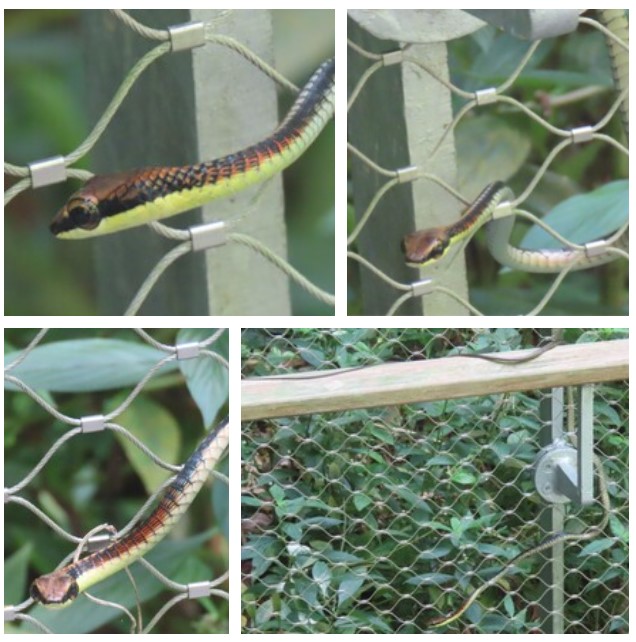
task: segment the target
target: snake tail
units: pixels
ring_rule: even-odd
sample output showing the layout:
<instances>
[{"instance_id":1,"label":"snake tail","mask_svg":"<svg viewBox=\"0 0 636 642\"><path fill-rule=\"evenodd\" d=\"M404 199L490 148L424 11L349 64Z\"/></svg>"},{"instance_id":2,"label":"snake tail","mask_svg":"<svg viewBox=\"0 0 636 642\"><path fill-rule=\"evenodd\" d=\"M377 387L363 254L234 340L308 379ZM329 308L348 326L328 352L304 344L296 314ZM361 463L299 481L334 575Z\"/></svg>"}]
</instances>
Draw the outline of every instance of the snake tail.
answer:
<instances>
[{"instance_id":1,"label":"snake tail","mask_svg":"<svg viewBox=\"0 0 636 642\"><path fill-rule=\"evenodd\" d=\"M250 186L267 180L297 160L318 136L333 115L335 102L335 58L326 61L316 70L300 93L288 114L273 134L262 141L239 151L210 161L179 167L152 167L92 177L82 188L72 195L49 226L53 234L62 239L79 239L109 234L172 216L200 206L214 199L229 196Z\"/></svg>"},{"instance_id":2,"label":"snake tail","mask_svg":"<svg viewBox=\"0 0 636 642\"><path fill-rule=\"evenodd\" d=\"M611 504L603 465L598 456L594 455L593 462L598 480L599 492L603 510L603 516L599 524L592 526L581 533L556 532L550 535L537 545L522 552L504 564L501 570L491 578L478 586L452 614L436 617L430 620L429 627L434 628L442 627L455 621L462 617L470 607L482 594L486 589L499 583L516 564L539 553L552 549L557 543L582 542L590 540L598 536L602 535L609 522L611 510Z\"/></svg>"},{"instance_id":3,"label":"snake tail","mask_svg":"<svg viewBox=\"0 0 636 642\"><path fill-rule=\"evenodd\" d=\"M229 440L228 422L224 421L216 430L209 433L185 463L177 476L163 491L156 507L149 516L140 522L128 533L104 548L64 567L34 580L29 591L32 598L48 607L66 607L83 591L126 567L152 549L171 529L190 505L224 452Z\"/></svg>"}]
</instances>

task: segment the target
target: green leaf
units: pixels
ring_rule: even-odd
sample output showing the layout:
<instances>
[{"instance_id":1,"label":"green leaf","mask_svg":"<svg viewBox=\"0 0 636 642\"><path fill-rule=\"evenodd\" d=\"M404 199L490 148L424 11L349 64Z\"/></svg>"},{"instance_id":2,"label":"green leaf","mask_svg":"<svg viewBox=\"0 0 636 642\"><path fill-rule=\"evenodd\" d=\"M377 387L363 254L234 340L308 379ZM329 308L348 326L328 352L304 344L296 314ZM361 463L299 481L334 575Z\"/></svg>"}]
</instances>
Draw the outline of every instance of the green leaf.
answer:
<instances>
[{"instance_id":1,"label":"green leaf","mask_svg":"<svg viewBox=\"0 0 636 642\"><path fill-rule=\"evenodd\" d=\"M354 505L358 511L361 511L368 506L373 503L373 500L366 495L360 492L356 492L353 497L353 501Z\"/></svg>"},{"instance_id":2,"label":"green leaf","mask_svg":"<svg viewBox=\"0 0 636 642\"><path fill-rule=\"evenodd\" d=\"M168 463L181 464L190 453L181 453L181 431L175 419L165 408L146 396L139 396L124 412L118 415L116 421L127 429L154 453ZM117 438L125 452L131 465L143 481L146 491L151 494L172 474L156 464L134 444L117 432ZM122 393L109 400L105 411L110 412L121 404L127 396Z\"/></svg>"},{"instance_id":3,"label":"green leaf","mask_svg":"<svg viewBox=\"0 0 636 642\"><path fill-rule=\"evenodd\" d=\"M4 601L5 605L18 604L23 601L27 591L28 568L33 546L28 542L12 555L5 560L4 569L4 588L5 586Z\"/></svg>"},{"instance_id":4,"label":"green leaf","mask_svg":"<svg viewBox=\"0 0 636 642\"><path fill-rule=\"evenodd\" d=\"M202 415L204 426L209 429L220 410L228 402L228 371L220 362L206 355L201 355L197 358L179 361L179 367L186 380L186 384ZM198 342L210 337L216 330L209 329L186 329L180 330L177 336L178 343ZM215 352L228 360L228 331L225 331L209 348L211 352Z\"/></svg>"},{"instance_id":5,"label":"green leaf","mask_svg":"<svg viewBox=\"0 0 636 642\"><path fill-rule=\"evenodd\" d=\"M346 573L339 585L337 592L338 596L338 607L342 607L344 603L353 598L361 588L366 578L366 570L364 574L360 573L350 572Z\"/></svg>"},{"instance_id":6,"label":"green leaf","mask_svg":"<svg viewBox=\"0 0 636 642\"><path fill-rule=\"evenodd\" d=\"M457 470L451 477L452 481L458 484L463 485L475 485L477 481L477 476L471 472L464 470Z\"/></svg>"},{"instance_id":7,"label":"green leaf","mask_svg":"<svg viewBox=\"0 0 636 642\"><path fill-rule=\"evenodd\" d=\"M147 374L150 369L166 356L164 352L147 345L116 339L80 339L54 342L36 347L11 373L29 385L32 389L54 392L89 392L114 389L135 385ZM20 356L21 352L13 352L5 356L5 366ZM177 369L177 364L173 362L164 365L160 372L164 373ZM5 382L5 390L18 390L14 385Z\"/></svg>"},{"instance_id":8,"label":"green leaf","mask_svg":"<svg viewBox=\"0 0 636 642\"><path fill-rule=\"evenodd\" d=\"M285 499L285 493L283 489L273 484L270 488L270 493L278 505L283 503Z\"/></svg>"},{"instance_id":9,"label":"green leaf","mask_svg":"<svg viewBox=\"0 0 636 642\"><path fill-rule=\"evenodd\" d=\"M629 543L629 532L627 527L619 518L615 517L610 517L610 525L612 533L621 539L622 542Z\"/></svg>"},{"instance_id":10,"label":"green leaf","mask_svg":"<svg viewBox=\"0 0 636 642\"><path fill-rule=\"evenodd\" d=\"M479 115L474 118L462 120L456 131L456 141L457 155L460 160L458 184L461 192L467 196L476 195L488 184L497 179L505 181L515 174L526 162L532 146L529 136L522 131L509 125L501 119L488 115ZM506 171L500 175L492 176L493 167Z\"/></svg>"},{"instance_id":11,"label":"green leaf","mask_svg":"<svg viewBox=\"0 0 636 642\"><path fill-rule=\"evenodd\" d=\"M581 244L608 237L627 221L629 206L628 202L629 194L628 181L622 180L609 183L589 193L576 195L561 202L541 220L570 241ZM541 228L535 224L526 235L521 245L525 249L551 249L563 247L561 243Z\"/></svg>"},{"instance_id":12,"label":"green leaf","mask_svg":"<svg viewBox=\"0 0 636 642\"><path fill-rule=\"evenodd\" d=\"M328 591L331 580L331 573L328 565L321 561L317 561L313 566L312 571L312 576L321 592L323 596L326 596Z\"/></svg>"},{"instance_id":13,"label":"green leaf","mask_svg":"<svg viewBox=\"0 0 636 642\"><path fill-rule=\"evenodd\" d=\"M613 539L609 538L604 538L600 539L594 540L583 547L577 557L586 558L589 556L596 555L604 551L612 548L616 543Z\"/></svg>"},{"instance_id":14,"label":"green leaf","mask_svg":"<svg viewBox=\"0 0 636 642\"><path fill-rule=\"evenodd\" d=\"M395 436L390 430L381 428L377 426L371 425L369 428L369 433L375 437L378 441L392 445L396 444L395 443Z\"/></svg>"},{"instance_id":15,"label":"green leaf","mask_svg":"<svg viewBox=\"0 0 636 642\"><path fill-rule=\"evenodd\" d=\"M274 615L274 609L273 602L271 599L265 601L259 605L254 618L254 622L256 626L262 625L268 621Z\"/></svg>"},{"instance_id":16,"label":"green leaf","mask_svg":"<svg viewBox=\"0 0 636 642\"><path fill-rule=\"evenodd\" d=\"M292 540L300 540L303 535L303 531L301 527L298 523L284 523L281 528L287 537Z\"/></svg>"}]
</instances>

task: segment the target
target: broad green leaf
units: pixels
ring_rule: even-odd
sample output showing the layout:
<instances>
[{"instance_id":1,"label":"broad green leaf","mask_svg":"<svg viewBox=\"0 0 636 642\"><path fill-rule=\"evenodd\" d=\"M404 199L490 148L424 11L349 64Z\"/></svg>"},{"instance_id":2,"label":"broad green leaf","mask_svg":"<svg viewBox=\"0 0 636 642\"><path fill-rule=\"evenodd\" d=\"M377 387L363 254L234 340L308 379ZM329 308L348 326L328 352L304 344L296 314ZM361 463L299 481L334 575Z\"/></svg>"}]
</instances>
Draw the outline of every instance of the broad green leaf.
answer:
<instances>
[{"instance_id":1,"label":"broad green leaf","mask_svg":"<svg viewBox=\"0 0 636 642\"><path fill-rule=\"evenodd\" d=\"M328 565L321 561L317 561L312 568L312 576L321 592L323 596L326 596L328 591L331 580L331 573Z\"/></svg>"},{"instance_id":2,"label":"broad green leaf","mask_svg":"<svg viewBox=\"0 0 636 642\"><path fill-rule=\"evenodd\" d=\"M175 419L165 408L146 396L139 396L125 411L116 417L115 422L126 428L154 453L166 462L179 465L191 454L181 452L181 431ZM134 469L141 478L148 493L153 493L172 474L157 465L135 445L117 432L117 437ZM108 401L106 411L110 412L127 397L122 394Z\"/></svg>"},{"instance_id":3,"label":"broad green leaf","mask_svg":"<svg viewBox=\"0 0 636 642\"><path fill-rule=\"evenodd\" d=\"M220 362L206 355L201 355L195 359L190 359L179 361L179 367L186 380L186 384L202 415L205 428L210 427L221 408L228 402L228 371ZM179 331L177 339L179 343L186 343L200 341L209 337L214 333L215 329L184 329ZM212 352L216 352L226 359L228 358L228 332L226 331L208 348Z\"/></svg>"},{"instance_id":4,"label":"broad green leaf","mask_svg":"<svg viewBox=\"0 0 636 642\"><path fill-rule=\"evenodd\" d=\"M358 574L351 572L347 573L342 580L339 585L337 593L338 593L338 606L340 607L348 600L352 599L357 593L364 583L366 576L366 571L362 571Z\"/></svg>"},{"instance_id":5,"label":"broad green leaf","mask_svg":"<svg viewBox=\"0 0 636 642\"><path fill-rule=\"evenodd\" d=\"M609 183L591 192L574 196L560 203L541 220L567 239L575 243L584 243L608 237L627 221L629 205L628 200L629 194L628 181L622 180ZM558 248L562 247L561 243L541 228L535 225L530 230L520 246L527 249Z\"/></svg>"},{"instance_id":6,"label":"broad green leaf","mask_svg":"<svg viewBox=\"0 0 636 642\"><path fill-rule=\"evenodd\" d=\"M89 392L114 389L136 385L166 354L148 345L117 339L99 339L82 339L54 342L38 346L31 351L25 360L9 373L21 379L33 389L54 392ZM5 366L20 356L21 352L13 352L5 356ZM178 367L174 361L163 366L161 372L173 371ZM15 386L5 383L5 389L16 390Z\"/></svg>"}]
</instances>

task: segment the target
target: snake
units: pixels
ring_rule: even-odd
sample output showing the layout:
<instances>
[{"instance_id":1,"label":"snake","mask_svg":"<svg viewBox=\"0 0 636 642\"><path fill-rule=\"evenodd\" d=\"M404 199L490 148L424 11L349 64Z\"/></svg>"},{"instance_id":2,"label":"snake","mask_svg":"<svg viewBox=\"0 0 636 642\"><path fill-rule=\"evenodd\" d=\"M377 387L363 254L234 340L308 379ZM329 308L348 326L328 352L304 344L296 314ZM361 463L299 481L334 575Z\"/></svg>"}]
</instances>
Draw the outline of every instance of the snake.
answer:
<instances>
[{"instance_id":1,"label":"snake","mask_svg":"<svg viewBox=\"0 0 636 642\"><path fill-rule=\"evenodd\" d=\"M628 229L605 250L589 252L585 249L571 248L532 250L517 248L509 243L515 221L514 213L493 220L493 214L499 205L514 198L512 191L502 181L495 181L485 187L479 195L464 212L458 221L449 225L419 230L406 235L402 239L401 246L405 261L411 267L423 268L435 264L447 255L453 247L469 239L482 226L487 225L487 246L493 258L503 266L531 273L558 273L565 269L582 270L605 264L617 258L617 253L612 251L611 247L628 252ZM611 37L606 37L616 88L622 92L628 85L628 55ZM599 10L599 19L604 26L624 42L628 44L628 24L624 10ZM621 102L621 118L625 134L628 135L628 99Z\"/></svg>"},{"instance_id":2,"label":"snake","mask_svg":"<svg viewBox=\"0 0 636 642\"><path fill-rule=\"evenodd\" d=\"M82 239L113 233L163 219L200 206L214 199L229 196L248 187L265 181L295 162L310 146L333 116L335 103L335 59L331 58L320 65L307 82L278 128L268 138L234 153L209 161L178 167L149 167L93 177L71 196L50 223L50 231L59 239Z\"/></svg>"},{"instance_id":3,"label":"snake","mask_svg":"<svg viewBox=\"0 0 636 642\"><path fill-rule=\"evenodd\" d=\"M469 358L478 359L501 365L516 365L532 361L556 347L564 344L563 340L551 340L522 356L502 356L494 354L479 352L463 352L444 356L443 359L460 358ZM301 380L323 379L335 376L339 376L380 368L396 361L390 361L374 364L364 364L351 367L332 370L324 370L306 374L268 375L260 376L249 381L264 381L280 380L292 383Z\"/></svg>"},{"instance_id":4,"label":"snake","mask_svg":"<svg viewBox=\"0 0 636 642\"><path fill-rule=\"evenodd\" d=\"M104 548L34 580L30 588L30 595L36 601L47 607L58 608L69 606L83 591L128 566L152 549L171 529L191 504L226 449L229 438L229 425L226 419L214 430L208 433L184 464L176 477L161 493L156 508L130 531Z\"/></svg>"},{"instance_id":5,"label":"snake","mask_svg":"<svg viewBox=\"0 0 636 642\"><path fill-rule=\"evenodd\" d=\"M513 197L512 191L501 180L487 185L458 221L449 225L417 231L403 237L402 248L407 264L413 267L424 267L436 262L448 254L452 247L470 237L487 222L488 247L493 258L503 265L515 269L523 270L530 273L557 273L568 267L572 270L587 269L608 263L616 258L616 253L610 250L587 254L585 249L555 249L527 250L512 246L509 242L514 224L514 215L492 221L492 216L496 208ZM626 230L612 246L626 251L628 247L628 231Z\"/></svg>"},{"instance_id":6,"label":"snake","mask_svg":"<svg viewBox=\"0 0 636 642\"><path fill-rule=\"evenodd\" d=\"M559 543L575 541L579 542L591 539L601 534L605 529L609 520L611 508L605 475L600 459L595 455L593 460L599 483L599 489L603 510L603 516L599 524L592 527L581 533L571 533L561 532L552 534L537 545L522 552L505 564L501 570L490 579L483 583L474 590L455 611L448 615L437 617L430 620L428 625L432 628L442 627L459 619L486 589L496 584L507 575L510 569L522 561L543 551L550 549Z\"/></svg>"}]
</instances>

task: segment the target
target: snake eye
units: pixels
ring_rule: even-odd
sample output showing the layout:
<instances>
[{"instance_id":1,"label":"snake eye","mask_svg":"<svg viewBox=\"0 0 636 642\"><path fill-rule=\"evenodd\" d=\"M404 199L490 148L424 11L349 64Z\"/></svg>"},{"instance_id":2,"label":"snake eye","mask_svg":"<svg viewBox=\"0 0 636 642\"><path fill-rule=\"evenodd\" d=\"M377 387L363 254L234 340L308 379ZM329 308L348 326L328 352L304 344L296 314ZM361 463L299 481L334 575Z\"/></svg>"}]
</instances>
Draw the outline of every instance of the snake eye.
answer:
<instances>
[{"instance_id":1,"label":"snake eye","mask_svg":"<svg viewBox=\"0 0 636 642\"><path fill-rule=\"evenodd\" d=\"M95 229L99 224L101 220L98 207L96 202L89 198L77 198L71 200L67 206L68 217L74 228L80 228L88 230Z\"/></svg>"},{"instance_id":2,"label":"snake eye","mask_svg":"<svg viewBox=\"0 0 636 642\"><path fill-rule=\"evenodd\" d=\"M445 251L448 246L448 242L445 242L438 239L431 247L428 254L427 259L428 260L439 258Z\"/></svg>"}]
</instances>

